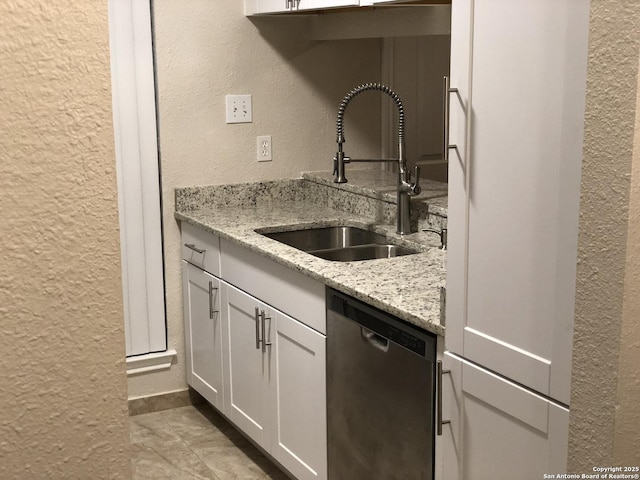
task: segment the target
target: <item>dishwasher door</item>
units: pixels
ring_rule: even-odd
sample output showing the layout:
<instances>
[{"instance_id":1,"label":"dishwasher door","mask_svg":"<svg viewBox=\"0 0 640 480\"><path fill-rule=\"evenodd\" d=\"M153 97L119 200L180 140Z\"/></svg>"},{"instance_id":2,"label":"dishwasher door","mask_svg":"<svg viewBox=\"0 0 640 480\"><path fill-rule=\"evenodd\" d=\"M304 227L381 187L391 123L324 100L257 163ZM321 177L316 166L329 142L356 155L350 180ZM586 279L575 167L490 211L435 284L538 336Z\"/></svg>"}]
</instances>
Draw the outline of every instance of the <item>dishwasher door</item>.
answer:
<instances>
[{"instance_id":1,"label":"dishwasher door","mask_svg":"<svg viewBox=\"0 0 640 480\"><path fill-rule=\"evenodd\" d=\"M327 289L327 410L328 432L328 480L434 480L434 413L436 337L368 305L334 290Z\"/></svg>"}]
</instances>

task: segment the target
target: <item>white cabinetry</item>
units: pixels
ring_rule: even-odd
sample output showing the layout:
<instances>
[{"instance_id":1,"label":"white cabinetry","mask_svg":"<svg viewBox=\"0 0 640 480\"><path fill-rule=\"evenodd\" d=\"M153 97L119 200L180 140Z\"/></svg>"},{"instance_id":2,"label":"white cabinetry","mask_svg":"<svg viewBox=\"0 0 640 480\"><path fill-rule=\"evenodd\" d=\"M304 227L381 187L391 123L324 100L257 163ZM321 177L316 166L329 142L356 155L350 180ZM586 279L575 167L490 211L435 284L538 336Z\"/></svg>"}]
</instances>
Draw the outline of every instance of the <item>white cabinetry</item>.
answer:
<instances>
[{"instance_id":1,"label":"white cabinetry","mask_svg":"<svg viewBox=\"0 0 640 480\"><path fill-rule=\"evenodd\" d=\"M327 479L326 414L326 341L325 288L323 284L236 245L222 240L221 270L223 277L223 327L225 358L229 360L225 367L225 401L229 418L300 480Z\"/></svg>"},{"instance_id":2,"label":"white cabinetry","mask_svg":"<svg viewBox=\"0 0 640 480\"><path fill-rule=\"evenodd\" d=\"M452 372L443 378L443 417L452 423L443 425L444 456L442 480L506 480L516 478L528 479L543 478L545 473L558 473L566 470L569 413L566 408L453 355L444 354L444 367Z\"/></svg>"},{"instance_id":3,"label":"white cabinetry","mask_svg":"<svg viewBox=\"0 0 640 480\"><path fill-rule=\"evenodd\" d=\"M343 7L355 6L359 6L359 0L245 0L245 15L253 15L294 12L309 10L318 10Z\"/></svg>"},{"instance_id":4,"label":"white cabinetry","mask_svg":"<svg viewBox=\"0 0 640 480\"><path fill-rule=\"evenodd\" d=\"M226 369L225 392L228 418L299 479L326 479L326 449L325 336L223 281L223 304Z\"/></svg>"},{"instance_id":5,"label":"white cabinetry","mask_svg":"<svg viewBox=\"0 0 640 480\"><path fill-rule=\"evenodd\" d=\"M452 423L444 428L444 479L540 478L544 472L561 473L565 467L569 411L546 398L568 405L569 401L583 115L586 79L589 0L452 0L451 73L450 113L449 156L449 240L447 278L446 349L473 363L452 361L451 375L444 378L453 382L453 395L443 391L445 413L448 408Z\"/></svg>"},{"instance_id":6,"label":"white cabinetry","mask_svg":"<svg viewBox=\"0 0 640 480\"><path fill-rule=\"evenodd\" d=\"M454 0L452 7L451 86L459 90L451 95L451 127L449 143L458 147L450 150L448 288L447 349L568 405L569 395L582 136L586 76L589 0Z\"/></svg>"},{"instance_id":7,"label":"white cabinetry","mask_svg":"<svg viewBox=\"0 0 640 480\"><path fill-rule=\"evenodd\" d=\"M226 359L225 372L225 390L226 416L260 446L269 452L269 387L271 379L271 348L267 349L266 356L262 351L260 337L261 319L258 314L265 313L267 320L266 335L270 335L271 324L274 316L273 310L253 297L223 282L222 287L222 313L224 320L224 354Z\"/></svg>"},{"instance_id":8,"label":"white cabinetry","mask_svg":"<svg viewBox=\"0 0 640 480\"><path fill-rule=\"evenodd\" d=\"M183 264L182 269L187 381L190 385L219 410L223 410L223 384L222 339L219 292L219 279L211 274L219 275L220 269L219 239L191 225L182 223L182 252Z\"/></svg>"},{"instance_id":9,"label":"white cabinetry","mask_svg":"<svg viewBox=\"0 0 640 480\"><path fill-rule=\"evenodd\" d=\"M222 345L222 336L219 309L219 292L220 282L217 278L183 260L183 282L185 331L187 350L186 360L187 372L187 380L189 384L219 410L223 410Z\"/></svg>"},{"instance_id":10,"label":"white cabinetry","mask_svg":"<svg viewBox=\"0 0 640 480\"><path fill-rule=\"evenodd\" d=\"M257 444L299 480L323 480L327 478L326 412L326 326L323 284L254 253L183 222L183 287L188 383Z\"/></svg>"},{"instance_id":11,"label":"white cabinetry","mask_svg":"<svg viewBox=\"0 0 640 480\"><path fill-rule=\"evenodd\" d=\"M272 362L274 374L271 386L271 454L283 465L300 480L327 479L326 366L326 337L283 313L276 311L274 328Z\"/></svg>"}]
</instances>

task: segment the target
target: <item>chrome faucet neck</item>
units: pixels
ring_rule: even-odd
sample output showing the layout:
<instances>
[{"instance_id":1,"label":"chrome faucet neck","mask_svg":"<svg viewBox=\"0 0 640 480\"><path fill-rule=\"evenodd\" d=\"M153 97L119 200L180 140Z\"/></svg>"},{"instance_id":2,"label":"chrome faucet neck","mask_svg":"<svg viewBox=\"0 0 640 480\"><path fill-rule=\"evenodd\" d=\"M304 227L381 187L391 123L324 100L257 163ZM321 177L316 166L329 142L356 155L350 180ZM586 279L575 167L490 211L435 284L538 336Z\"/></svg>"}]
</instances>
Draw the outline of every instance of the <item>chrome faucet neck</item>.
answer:
<instances>
[{"instance_id":1,"label":"chrome faucet neck","mask_svg":"<svg viewBox=\"0 0 640 480\"><path fill-rule=\"evenodd\" d=\"M344 114L349 103L358 95L367 91L379 91L386 94L392 98L398 110L398 155L397 162L398 166L397 211L397 233L402 234L410 233L410 196L420 194L419 177L420 168L416 165L415 176L415 182L411 184L411 174L407 169L407 165L405 153L404 124L405 117L403 104L399 96L387 86L377 83L366 83L352 89L342 100L339 107L337 119L337 151L334 161L334 183L347 183L345 172L345 164L351 161L345 154L343 147L346 140L344 133Z\"/></svg>"}]
</instances>

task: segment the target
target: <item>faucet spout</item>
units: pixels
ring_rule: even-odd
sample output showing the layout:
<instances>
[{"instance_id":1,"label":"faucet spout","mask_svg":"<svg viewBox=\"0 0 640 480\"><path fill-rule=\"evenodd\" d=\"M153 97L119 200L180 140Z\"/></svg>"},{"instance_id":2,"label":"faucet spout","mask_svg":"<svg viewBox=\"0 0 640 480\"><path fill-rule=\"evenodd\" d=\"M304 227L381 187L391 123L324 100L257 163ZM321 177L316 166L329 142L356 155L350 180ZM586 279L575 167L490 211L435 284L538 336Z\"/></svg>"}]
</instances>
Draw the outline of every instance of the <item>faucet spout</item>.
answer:
<instances>
[{"instance_id":1,"label":"faucet spout","mask_svg":"<svg viewBox=\"0 0 640 480\"><path fill-rule=\"evenodd\" d=\"M358 95L367 91L379 91L388 95L394 102L398 111L398 156L397 160L398 168L397 209L397 233L402 234L410 233L410 196L420 194L419 177L420 168L416 165L415 176L415 182L411 184L411 174L408 170L405 154L404 125L405 116L403 104L399 96L391 89L383 84L375 83L366 83L352 89L342 100L339 107L337 119L337 151L334 161L334 183L347 183L345 172L345 164L351 161L344 151L345 136L344 131L344 114L349 103Z\"/></svg>"}]
</instances>

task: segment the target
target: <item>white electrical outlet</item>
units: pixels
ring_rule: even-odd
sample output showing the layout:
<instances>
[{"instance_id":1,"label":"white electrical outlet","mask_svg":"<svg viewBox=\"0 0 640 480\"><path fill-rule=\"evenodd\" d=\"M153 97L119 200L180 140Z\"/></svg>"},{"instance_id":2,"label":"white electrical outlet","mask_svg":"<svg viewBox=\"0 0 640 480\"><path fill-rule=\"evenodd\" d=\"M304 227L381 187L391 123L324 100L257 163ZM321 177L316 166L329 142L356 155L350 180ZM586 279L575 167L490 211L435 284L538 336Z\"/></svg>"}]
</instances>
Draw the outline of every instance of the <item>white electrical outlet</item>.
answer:
<instances>
[{"instance_id":1,"label":"white electrical outlet","mask_svg":"<svg viewBox=\"0 0 640 480\"><path fill-rule=\"evenodd\" d=\"M270 135L264 136L257 136L257 161L261 162L264 161L272 161L272 139Z\"/></svg>"},{"instance_id":2,"label":"white electrical outlet","mask_svg":"<svg viewBox=\"0 0 640 480\"><path fill-rule=\"evenodd\" d=\"M226 101L226 124L237 123L252 123L252 104L251 95L226 95L225 99Z\"/></svg>"}]
</instances>

